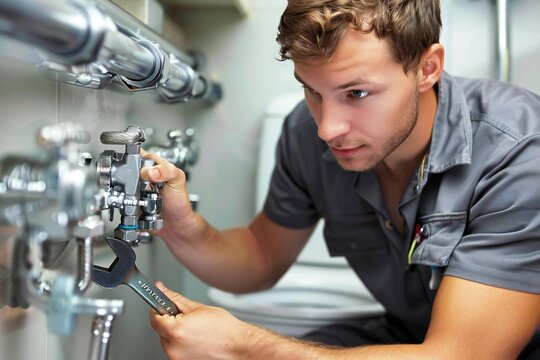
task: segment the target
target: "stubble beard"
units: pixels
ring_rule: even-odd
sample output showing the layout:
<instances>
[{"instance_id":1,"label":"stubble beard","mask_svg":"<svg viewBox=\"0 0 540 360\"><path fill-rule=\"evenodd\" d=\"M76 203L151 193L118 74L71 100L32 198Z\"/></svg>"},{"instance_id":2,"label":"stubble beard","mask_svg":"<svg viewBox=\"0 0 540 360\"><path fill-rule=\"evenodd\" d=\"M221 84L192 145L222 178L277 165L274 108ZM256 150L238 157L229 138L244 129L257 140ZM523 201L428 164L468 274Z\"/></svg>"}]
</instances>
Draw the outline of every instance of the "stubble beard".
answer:
<instances>
[{"instance_id":1,"label":"stubble beard","mask_svg":"<svg viewBox=\"0 0 540 360\"><path fill-rule=\"evenodd\" d=\"M349 159L337 158L338 162L342 168L349 171L362 172L368 171L374 168L390 155L394 151L406 140L413 130L418 120L419 91L415 90L412 97L411 106L402 127L395 132L393 136L386 141L378 151L368 153L367 156L362 159L355 158ZM363 146L374 148L369 143Z\"/></svg>"}]
</instances>

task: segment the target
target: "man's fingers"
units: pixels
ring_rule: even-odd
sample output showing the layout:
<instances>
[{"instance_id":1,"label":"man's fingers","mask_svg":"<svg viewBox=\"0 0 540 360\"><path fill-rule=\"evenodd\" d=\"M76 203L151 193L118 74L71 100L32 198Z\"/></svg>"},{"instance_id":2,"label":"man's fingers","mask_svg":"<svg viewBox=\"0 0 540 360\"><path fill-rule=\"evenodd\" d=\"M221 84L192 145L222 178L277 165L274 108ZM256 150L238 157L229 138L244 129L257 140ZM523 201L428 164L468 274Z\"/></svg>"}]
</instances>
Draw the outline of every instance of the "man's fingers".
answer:
<instances>
[{"instance_id":1,"label":"man's fingers","mask_svg":"<svg viewBox=\"0 0 540 360\"><path fill-rule=\"evenodd\" d=\"M170 338L176 336L179 324L182 320L183 316L195 310L203 305L186 298L164 286L161 282L157 281L155 284L168 298L176 304L181 313L175 316L163 315L158 314L155 310L150 310L150 322L152 327L161 337Z\"/></svg>"},{"instance_id":2,"label":"man's fingers","mask_svg":"<svg viewBox=\"0 0 540 360\"><path fill-rule=\"evenodd\" d=\"M140 154L146 159L150 159L154 161L156 164L160 164L164 162L166 162L167 161L160 156L154 153L147 152L141 148L140 150Z\"/></svg>"},{"instance_id":3,"label":"man's fingers","mask_svg":"<svg viewBox=\"0 0 540 360\"><path fill-rule=\"evenodd\" d=\"M147 181L164 183L173 190L183 190L186 182L186 177L184 172L168 161L156 154L149 153L141 149L141 154L144 158L154 160L155 165L151 167L143 167L141 170L141 178Z\"/></svg>"},{"instance_id":4,"label":"man's fingers","mask_svg":"<svg viewBox=\"0 0 540 360\"><path fill-rule=\"evenodd\" d=\"M170 330L175 328L176 321L177 321L176 317L184 315L182 313L178 315L174 316L165 315L161 315L154 310L152 308L149 312L150 317L150 321L153 328L162 336L166 335Z\"/></svg>"},{"instance_id":5,"label":"man's fingers","mask_svg":"<svg viewBox=\"0 0 540 360\"><path fill-rule=\"evenodd\" d=\"M152 167L143 167L141 170L141 177L145 180L155 182L163 182L168 184L171 188L176 189L181 188L185 183L185 175L182 171L172 164L165 161L161 163Z\"/></svg>"},{"instance_id":6,"label":"man's fingers","mask_svg":"<svg viewBox=\"0 0 540 360\"><path fill-rule=\"evenodd\" d=\"M159 170L154 167L150 167L152 168L143 168L141 171L141 176L144 180L148 180L154 182L160 182L161 175L159 171Z\"/></svg>"}]
</instances>

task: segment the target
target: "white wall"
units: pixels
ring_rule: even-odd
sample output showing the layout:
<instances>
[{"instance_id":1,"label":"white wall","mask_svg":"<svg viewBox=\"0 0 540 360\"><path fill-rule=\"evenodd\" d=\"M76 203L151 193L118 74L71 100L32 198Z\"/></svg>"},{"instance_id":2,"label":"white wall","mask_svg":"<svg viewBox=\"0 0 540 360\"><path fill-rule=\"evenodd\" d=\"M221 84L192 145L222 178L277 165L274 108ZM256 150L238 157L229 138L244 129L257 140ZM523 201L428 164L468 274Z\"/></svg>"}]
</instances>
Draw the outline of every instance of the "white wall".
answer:
<instances>
[{"instance_id":1,"label":"white wall","mask_svg":"<svg viewBox=\"0 0 540 360\"><path fill-rule=\"evenodd\" d=\"M443 11L443 27L442 42L447 51L446 67L450 74L474 77L496 77L496 33L495 0L441 0ZM540 31L540 3L536 0L509 0L509 11L511 62L511 82L540 93L540 39L538 35Z\"/></svg>"}]
</instances>

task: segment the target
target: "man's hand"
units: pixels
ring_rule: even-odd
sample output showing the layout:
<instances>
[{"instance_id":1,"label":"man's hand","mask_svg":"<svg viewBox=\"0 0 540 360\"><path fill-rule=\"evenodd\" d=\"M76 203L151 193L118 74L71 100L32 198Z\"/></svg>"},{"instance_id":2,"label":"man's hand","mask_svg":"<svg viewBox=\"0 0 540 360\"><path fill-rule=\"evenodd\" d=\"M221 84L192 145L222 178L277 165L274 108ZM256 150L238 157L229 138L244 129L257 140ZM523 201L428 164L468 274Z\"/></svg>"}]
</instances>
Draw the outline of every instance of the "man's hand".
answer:
<instances>
[{"instance_id":1,"label":"man's hand","mask_svg":"<svg viewBox=\"0 0 540 360\"><path fill-rule=\"evenodd\" d=\"M251 326L239 320L225 310L220 308L209 306L192 301L168 289L161 282L155 284L175 303L182 313L176 316L160 315L152 309L150 315L151 325L160 337L161 343L165 353L169 359L174 360L187 359L191 360L202 359L241 359L239 352L240 346L245 340Z\"/></svg>"},{"instance_id":2,"label":"man's hand","mask_svg":"<svg viewBox=\"0 0 540 360\"><path fill-rule=\"evenodd\" d=\"M168 239L183 239L192 234L199 225L192 209L191 204L186 186L186 177L183 171L159 156L155 154L149 153L141 149L141 154L144 158L154 160L155 166L151 167L143 167L140 174L142 179L156 183L160 182L165 184L160 191L160 195L163 200L163 209L162 214L164 221L164 228L158 233L168 244L173 243Z\"/></svg>"},{"instance_id":3,"label":"man's hand","mask_svg":"<svg viewBox=\"0 0 540 360\"><path fill-rule=\"evenodd\" d=\"M161 189L160 193L167 207L169 208L173 206L183 210L183 208L187 207L191 208L188 193L186 187L186 177L184 172L171 163L156 154L149 153L141 149L141 154L144 158L153 160L155 164L153 167L143 167L141 170L141 178L155 183L160 182L164 183L164 187ZM178 200L174 203L169 203L167 199Z\"/></svg>"}]
</instances>

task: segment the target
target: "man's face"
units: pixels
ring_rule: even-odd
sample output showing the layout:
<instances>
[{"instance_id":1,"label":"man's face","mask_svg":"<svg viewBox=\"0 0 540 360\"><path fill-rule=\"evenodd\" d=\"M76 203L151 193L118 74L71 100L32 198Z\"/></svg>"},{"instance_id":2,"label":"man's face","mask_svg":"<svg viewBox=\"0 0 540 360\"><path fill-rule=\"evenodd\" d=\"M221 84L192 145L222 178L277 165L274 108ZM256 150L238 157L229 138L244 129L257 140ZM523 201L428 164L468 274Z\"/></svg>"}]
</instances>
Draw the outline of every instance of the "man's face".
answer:
<instances>
[{"instance_id":1,"label":"man's face","mask_svg":"<svg viewBox=\"0 0 540 360\"><path fill-rule=\"evenodd\" d=\"M412 131L418 116L418 87L415 72L404 73L402 65L393 61L387 41L377 39L375 35L348 30L341 39L334 55L330 60L322 60L303 62L295 62L295 76L304 85L306 101L318 127L318 136L327 143L340 165L346 170L363 171L371 169L390 156L399 159L400 149L406 148Z\"/></svg>"}]
</instances>

